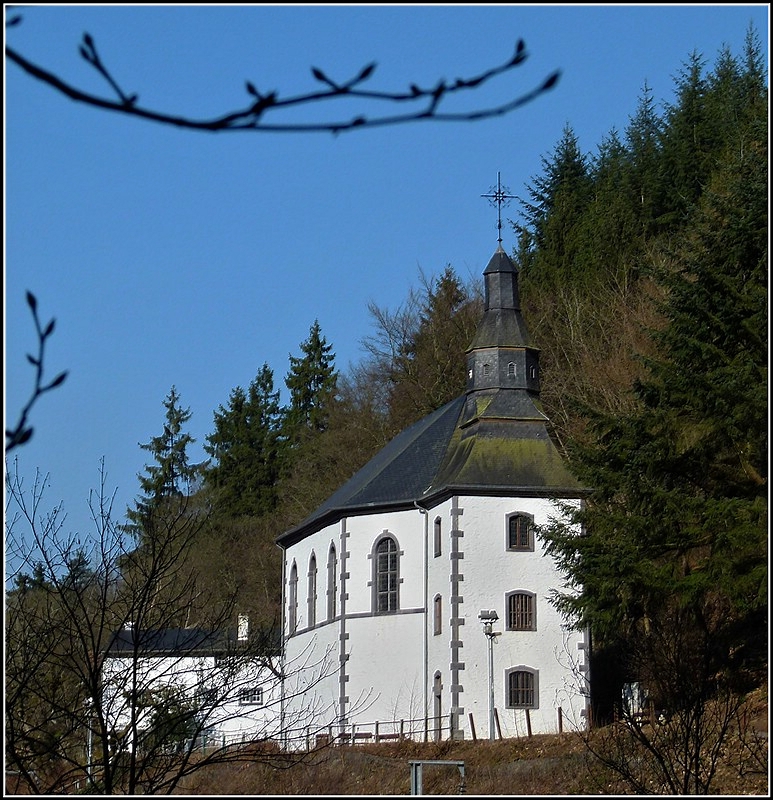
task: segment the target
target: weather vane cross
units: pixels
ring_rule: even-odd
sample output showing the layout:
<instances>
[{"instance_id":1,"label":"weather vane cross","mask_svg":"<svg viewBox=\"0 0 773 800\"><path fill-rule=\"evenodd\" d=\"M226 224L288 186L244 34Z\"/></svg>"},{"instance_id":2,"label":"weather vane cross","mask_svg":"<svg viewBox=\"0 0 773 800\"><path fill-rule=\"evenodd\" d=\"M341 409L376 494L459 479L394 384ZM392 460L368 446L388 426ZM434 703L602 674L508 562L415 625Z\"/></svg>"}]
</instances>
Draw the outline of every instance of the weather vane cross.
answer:
<instances>
[{"instance_id":1,"label":"weather vane cross","mask_svg":"<svg viewBox=\"0 0 773 800\"><path fill-rule=\"evenodd\" d=\"M487 198L492 205L496 205L498 210L498 219L497 223L498 235L498 241L501 246L502 241L501 232L502 225L501 216L502 205L507 206L510 200L516 198L509 193L509 188L501 184L499 171L497 174L497 185L490 187L488 194L481 195L481 197Z\"/></svg>"}]
</instances>

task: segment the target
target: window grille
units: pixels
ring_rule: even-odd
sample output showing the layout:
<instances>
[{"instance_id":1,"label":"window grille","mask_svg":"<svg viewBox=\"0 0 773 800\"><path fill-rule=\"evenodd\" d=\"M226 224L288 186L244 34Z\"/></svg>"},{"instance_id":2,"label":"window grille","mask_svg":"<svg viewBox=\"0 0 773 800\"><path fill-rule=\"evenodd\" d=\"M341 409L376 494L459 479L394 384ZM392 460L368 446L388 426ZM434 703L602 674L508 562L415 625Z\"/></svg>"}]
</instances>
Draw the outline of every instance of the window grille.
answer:
<instances>
[{"instance_id":1,"label":"window grille","mask_svg":"<svg viewBox=\"0 0 773 800\"><path fill-rule=\"evenodd\" d=\"M511 708L535 708L535 672L527 670L514 670L508 673L508 692L507 705Z\"/></svg>"},{"instance_id":2,"label":"window grille","mask_svg":"<svg viewBox=\"0 0 773 800\"><path fill-rule=\"evenodd\" d=\"M526 592L515 592L508 595L507 600L507 629L518 631L530 631L535 630L535 598L533 594Z\"/></svg>"}]
</instances>

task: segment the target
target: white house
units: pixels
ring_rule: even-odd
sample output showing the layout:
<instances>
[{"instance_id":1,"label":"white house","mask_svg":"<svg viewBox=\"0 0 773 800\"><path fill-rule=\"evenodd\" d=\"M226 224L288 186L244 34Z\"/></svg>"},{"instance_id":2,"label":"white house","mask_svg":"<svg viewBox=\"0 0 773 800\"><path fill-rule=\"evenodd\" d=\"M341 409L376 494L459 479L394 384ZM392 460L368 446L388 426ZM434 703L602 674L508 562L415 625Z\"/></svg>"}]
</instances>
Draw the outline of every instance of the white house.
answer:
<instances>
[{"instance_id":1,"label":"white house","mask_svg":"<svg viewBox=\"0 0 773 800\"><path fill-rule=\"evenodd\" d=\"M165 741L183 744L195 739L195 746L224 745L259 739L280 739L281 686L273 664L275 653L256 658L249 650L245 622L241 619L238 637L198 628L173 628L154 630L141 630L128 626L114 634L105 653L102 671L102 711L120 747L131 748L157 732Z\"/></svg>"},{"instance_id":2,"label":"white house","mask_svg":"<svg viewBox=\"0 0 773 800\"><path fill-rule=\"evenodd\" d=\"M557 731L561 725L584 725L589 683L585 634L568 628L549 602L550 590L563 587L563 579L533 531L560 513L554 500L580 505L585 492L566 467L549 436L539 401L539 352L531 343L520 312L517 270L500 245L485 270L485 311L467 354L467 392L402 432L303 522L277 538L283 553L284 658L288 666L285 712L294 718L305 713L308 726L351 735L393 732L397 720L403 720L414 736L466 738L490 736L492 719L503 737ZM312 680L297 670L299 664L314 665Z\"/></svg>"}]
</instances>

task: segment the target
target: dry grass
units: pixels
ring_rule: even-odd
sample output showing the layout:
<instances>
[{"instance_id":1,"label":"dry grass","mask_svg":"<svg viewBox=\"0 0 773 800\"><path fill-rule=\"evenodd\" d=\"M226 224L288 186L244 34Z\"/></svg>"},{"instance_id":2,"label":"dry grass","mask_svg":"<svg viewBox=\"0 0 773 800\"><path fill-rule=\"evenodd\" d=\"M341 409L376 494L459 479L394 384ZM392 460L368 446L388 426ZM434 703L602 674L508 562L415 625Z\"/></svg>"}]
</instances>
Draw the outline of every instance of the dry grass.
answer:
<instances>
[{"instance_id":1,"label":"dry grass","mask_svg":"<svg viewBox=\"0 0 773 800\"><path fill-rule=\"evenodd\" d=\"M463 761L465 766L465 793L473 795L576 795L625 793L625 789L593 759L579 735L566 733L500 741L422 743L402 742L325 748L309 754L306 760L284 769L257 762L215 767L199 774L179 790L185 794L322 795L405 795L410 793L410 761L419 760ZM712 793L768 796L767 739L767 693L760 691L749 709L747 739L756 745L756 754L742 747L738 735L731 736ZM451 795L460 793L460 773L457 767L427 765L423 770L423 794Z\"/></svg>"}]
</instances>

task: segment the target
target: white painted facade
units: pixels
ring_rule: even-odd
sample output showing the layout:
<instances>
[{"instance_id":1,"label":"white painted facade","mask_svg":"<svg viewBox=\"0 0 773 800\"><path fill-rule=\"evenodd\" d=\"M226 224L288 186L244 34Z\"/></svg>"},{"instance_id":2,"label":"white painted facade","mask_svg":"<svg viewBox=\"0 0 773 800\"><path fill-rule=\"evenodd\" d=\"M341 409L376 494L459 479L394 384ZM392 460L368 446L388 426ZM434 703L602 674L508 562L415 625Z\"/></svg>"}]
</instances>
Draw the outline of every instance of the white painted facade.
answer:
<instances>
[{"instance_id":1,"label":"white painted facade","mask_svg":"<svg viewBox=\"0 0 773 800\"><path fill-rule=\"evenodd\" d=\"M158 654L149 653L140 655L109 655L104 659L102 671L102 709L109 727L123 743L123 747L131 747L133 742L132 722L134 718L138 737L146 734L153 724L153 713L149 705L152 696L169 690L183 703L195 703L199 708L195 722L198 746L223 745L259 739L280 739L281 686L273 674L256 660L240 660L238 664L223 664L216 655ZM132 686L137 699L132 700Z\"/></svg>"},{"instance_id":2,"label":"white painted facade","mask_svg":"<svg viewBox=\"0 0 773 800\"><path fill-rule=\"evenodd\" d=\"M433 508L351 516L327 526L287 548L284 560L286 623L292 620L290 577L297 572L295 630L286 629L286 659L290 665L313 654L313 660L325 659L327 676L309 691L315 695L298 701L318 709L317 717L307 723L316 729L333 725L345 732L355 725L371 731L373 723L400 720L422 720L428 736L471 738L470 714L479 739L489 737L489 644L477 615L484 609L495 609L499 618L493 629L501 632L493 644L494 701L502 737L527 734L526 710L508 707L508 673L518 667L535 675L536 698L529 712L532 733L557 732L560 707L564 726L584 726L587 691L584 636L567 628L547 599L563 583L551 558L545 555L538 539L528 551L508 550L508 517L517 512L529 515L538 526L558 513L550 499L534 497L461 496L449 498ZM383 536L394 537L399 553L398 609L384 614L374 611L374 549ZM508 630L508 594L519 590L533 595L534 630ZM313 626L309 626L309 587L315 583L308 569L313 555L317 565ZM332 547L336 555L335 584L327 564ZM336 591L335 609L328 604L328 590ZM299 711L291 700L287 710Z\"/></svg>"}]
</instances>

